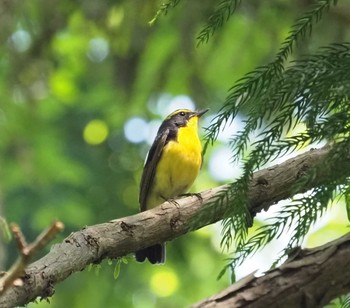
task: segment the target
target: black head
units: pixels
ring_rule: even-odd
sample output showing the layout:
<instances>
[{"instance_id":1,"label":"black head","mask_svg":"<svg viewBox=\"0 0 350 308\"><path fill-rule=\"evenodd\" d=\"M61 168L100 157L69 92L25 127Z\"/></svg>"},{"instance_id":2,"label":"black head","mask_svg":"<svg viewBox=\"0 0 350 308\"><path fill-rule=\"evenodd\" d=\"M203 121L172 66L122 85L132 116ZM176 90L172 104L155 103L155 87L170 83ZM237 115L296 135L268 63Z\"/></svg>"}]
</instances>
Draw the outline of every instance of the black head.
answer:
<instances>
[{"instance_id":1,"label":"black head","mask_svg":"<svg viewBox=\"0 0 350 308\"><path fill-rule=\"evenodd\" d=\"M171 126L175 125L177 127L181 127L186 126L189 120L194 117L200 117L210 109L206 109L201 111L192 111L188 109L180 109L175 111L169 115L167 117L164 121L164 123L169 123L167 124Z\"/></svg>"},{"instance_id":2,"label":"black head","mask_svg":"<svg viewBox=\"0 0 350 308\"><path fill-rule=\"evenodd\" d=\"M181 127L187 126L190 120L194 118L195 117L199 118L200 117L206 112L210 109L208 109L198 112L185 109L179 109L167 116L158 130L157 139L161 137L163 133L163 132L167 131L167 138L166 143L170 140L176 140L177 138L178 129Z\"/></svg>"}]
</instances>

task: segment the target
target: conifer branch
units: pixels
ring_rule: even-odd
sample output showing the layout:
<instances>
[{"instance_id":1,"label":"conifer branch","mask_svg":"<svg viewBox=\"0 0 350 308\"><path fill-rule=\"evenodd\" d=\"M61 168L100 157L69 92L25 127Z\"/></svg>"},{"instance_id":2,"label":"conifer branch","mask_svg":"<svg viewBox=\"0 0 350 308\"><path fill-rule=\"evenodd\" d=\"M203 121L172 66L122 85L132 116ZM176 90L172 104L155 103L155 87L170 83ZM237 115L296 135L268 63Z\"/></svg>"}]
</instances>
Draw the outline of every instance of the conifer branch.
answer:
<instances>
[{"instance_id":1,"label":"conifer branch","mask_svg":"<svg viewBox=\"0 0 350 308\"><path fill-rule=\"evenodd\" d=\"M235 160L241 160L244 156L243 175L235 184L228 189L227 194L234 194L237 201L236 205L228 210L223 232L223 245L228 247L234 237L238 242L238 254L248 247L246 239L247 231L251 220L244 209L247 197L246 193L252 173L275 159L312 143L324 142L326 140L336 143L336 150L327 164L331 165L338 165L350 144L350 103L349 99L350 87L349 81L350 75L350 43L345 43L331 45L316 54L304 57L292 63L290 67L281 73L279 77L262 87L263 91L259 97L259 102L250 96L248 103L254 106L248 114L244 129L236 135L231 143ZM329 181L326 185L318 188L318 193L313 195L313 199L308 199L309 204L321 204L324 209L339 186L349 187L349 179L345 170L336 168L334 173L333 182ZM306 220L313 224L322 212L312 211L310 216L302 215L293 239L293 243L302 240L302 236L308 229ZM303 124L305 128L303 133L294 134L290 131L298 124ZM258 130L261 131L254 143L250 145L249 136ZM209 139L215 135L209 128ZM213 125L214 130L220 121ZM250 146L248 155L247 153L248 143ZM291 210L290 216L294 215ZM286 210L283 214L288 214ZM328 199L323 197L327 195ZM266 236L270 237L266 232Z\"/></svg>"},{"instance_id":2,"label":"conifer branch","mask_svg":"<svg viewBox=\"0 0 350 308\"><path fill-rule=\"evenodd\" d=\"M149 25L153 25L158 19L160 15L165 14L163 15L167 15L169 9L178 5L181 0L169 0L168 2L164 3L162 3L159 9L156 13L154 17L150 22L149 20Z\"/></svg>"},{"instance_id":3,"label":"conifer branch","mask_svg":"<svg viewBox=\"0 0 350 308\"><path fill-rule=\"evenodd\" d=\"M213 120L213 124L208 128L207 135L207 143L213 143L216 139L221 128L232 120L239 112L244 107L249 106L251 119L255 121L248 122L244 130L241 134L242 138L238 138L241 142L240 146L236 146L236 151L246 149L247 145L247 140L251 131L255 130L261 124L264 117L260 117L261 113L279 111L279 109L274 109L266 108L264 101L268 102L269 93L268 89L283 89L278 87L275 82L278 81L285 68L285 63L288 57L291 53L295 44L306 36L306 34L311 33L312 27L315 23L319 22L324 12L328 10L331 5L336 5L336 1L330 0L319 0L295 22L289 34L282 44L280 50L276 55L274 61L264 66L258 67L237 81L230 90L219 115Z\"/></svg>"},{"instance_id":4,"label":"conifer branch","mask_svg":"<svg viewBox=\"0 0 350 308\"><path fill-rule=\"evenodd\" d=\"M242 0L222 0L217 6L214 12L209 18L206 26L202 29L197 38L198 42L198 45L202 44L207 42L217 29L222 27L229 19L234 13L240 4Z\"/></svg>"}]
</instances>

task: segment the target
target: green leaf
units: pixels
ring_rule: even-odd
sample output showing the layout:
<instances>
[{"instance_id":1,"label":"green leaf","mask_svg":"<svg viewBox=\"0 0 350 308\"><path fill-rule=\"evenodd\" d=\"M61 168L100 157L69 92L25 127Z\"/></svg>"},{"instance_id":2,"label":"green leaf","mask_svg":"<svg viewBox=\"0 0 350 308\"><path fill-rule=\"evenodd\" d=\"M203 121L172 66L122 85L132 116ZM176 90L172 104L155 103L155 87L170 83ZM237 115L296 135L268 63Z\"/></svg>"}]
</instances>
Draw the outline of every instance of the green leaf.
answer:
<instances>
[{"instance_id":1,"label":"green leaf","mask_svg":"<svg viewBox=\"0 0 350 308\"><path fill-rule=\"evenodd\" d=\"M234 268L231 267L230 270L231 268L231 273L230 278L231 284L235 283L236 281L236 277L235 273Z\"/></svg>"},{"instance_id":2,"label":"green leaf","mask_svg":"<svg viewBox=\"0 0 350 308\"><path fill-rule=\"evenodd\" d=\"M117 280L119 276L121 267L121 259L118 259L114 269L114 271L113 275L115 280Z\"/></svg>"},{"instance_id":3,"label":"green leaf","mask_svg":"<svg viewBox=\"0 0 350 308\"><path fill-rule=\"evenodd\" d=\"M220 280L226 272L227 268L226 265L220 272L218 275L217 280Z\"/></svg>"},{"instance_id":4,"label":"green leaf","mask_svg":"<svg viewBox=\"0 0 350 308\"><path fill-rule=\"evenodd\" d=\"M92 270L93 266L93 264L91 263L87 266L87 270L90 272Z\"/></svg>"},{"instance_id":5,"label":"green leaf","mask_svg":"<svg viewBox=\"0 0 350 308\"><path fill-rule=\"evenodd\" d=\"M350 308L350 294L348 294L342 298L341 301L341 308Z\"/></svg>"},{"instance_id":6,"label":"green leaf","mask_svg":"<svg viewBox=\"0 0 350 308\"><path fill-rule=\"evenodd\" d=\"M347 215L347 217L350 223L350 194L346 194L345 196L345 200Z\"/></svg>"},{"instance_id":7,"label":"green leaf","mask_svg":"<svg viewBox=\"0 0 350 308\"><path fill-rule=\"evenodd\" d=\"M101 268L102 268L100 264L96 264L95 267L95 274L98 275L99 275Z\"/></svg>"},{"instance_id":8,"label":"green leaf","mask_svg":"<svg viewBox=\"0 0 350 308\"><path fill-rule=\"evenodd\" d=\"M7 222L6 219L0 216L0 228L2 232L4 240L7 242L9 242L11 239L11 233Z\"/></svg>"}]
</instances>

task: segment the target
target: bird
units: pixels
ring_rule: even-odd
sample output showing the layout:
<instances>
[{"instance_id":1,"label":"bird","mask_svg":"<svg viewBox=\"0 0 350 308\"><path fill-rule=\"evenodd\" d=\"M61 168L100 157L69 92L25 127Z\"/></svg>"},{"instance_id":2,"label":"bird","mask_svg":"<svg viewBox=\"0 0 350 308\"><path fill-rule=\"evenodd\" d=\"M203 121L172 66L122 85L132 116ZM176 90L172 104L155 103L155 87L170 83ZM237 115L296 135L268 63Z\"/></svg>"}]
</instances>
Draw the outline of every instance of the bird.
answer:
<instances>
[{"instance_id":1,"label":"bird","mask_svg":"<svg viewBox=\"0 0 350 308\"><path fill-rule=\"evenodd\" d=\"M188 109L178 109L167 116L160 126L154 141L147 155L141 179L139 197L140 211L145 211L161 204L168 200L172 200L177 197L187 192L197 177L202 165L202 146L198 134L198 121L201 116L206 113L209 109L198 111L192 111ZM147 259L152 264L161 264L165 262L165 243L160 243L140 250L135 252L136 261L142 262Z\"/></svg>"}]
</instances>

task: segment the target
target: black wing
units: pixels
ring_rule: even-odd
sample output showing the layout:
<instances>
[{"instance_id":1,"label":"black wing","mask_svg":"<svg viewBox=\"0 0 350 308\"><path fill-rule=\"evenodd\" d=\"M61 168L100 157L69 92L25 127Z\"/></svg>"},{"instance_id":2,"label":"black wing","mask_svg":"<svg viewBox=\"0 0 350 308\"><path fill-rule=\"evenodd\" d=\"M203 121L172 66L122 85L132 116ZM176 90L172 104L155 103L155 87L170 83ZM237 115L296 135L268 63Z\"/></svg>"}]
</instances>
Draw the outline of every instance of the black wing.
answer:
<instances>
[{"instance_id":1,"label":"black wing","mask_svg":"<svg viewBox=\"0 0 350 308\"><path fill-rule=\"evenodd\" d=\"M140 192L139 199L141 212L147 210L146 206L147 198L153 183L156 169L158 163L162 153L162 151L167 142L169 134L170 129L166 129L158 134L148 154L145 165L144 167L140 185Z\"/></svg>"}]
</instances>

